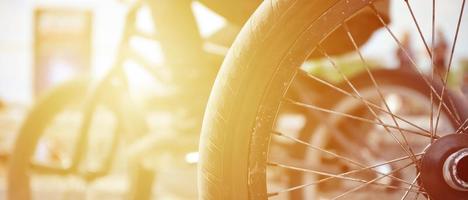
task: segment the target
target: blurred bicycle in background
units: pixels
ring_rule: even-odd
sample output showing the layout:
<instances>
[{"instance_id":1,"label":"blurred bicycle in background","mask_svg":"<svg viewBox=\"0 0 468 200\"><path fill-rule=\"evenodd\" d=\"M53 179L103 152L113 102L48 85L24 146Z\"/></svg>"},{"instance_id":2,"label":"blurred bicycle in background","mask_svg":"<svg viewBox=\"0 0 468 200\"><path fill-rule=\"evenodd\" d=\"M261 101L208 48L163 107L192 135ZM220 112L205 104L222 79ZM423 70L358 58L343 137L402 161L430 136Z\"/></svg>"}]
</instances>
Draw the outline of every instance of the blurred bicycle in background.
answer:
<instances>
[{"instance_id":1,"label":"blurred bicycle in background","mask_svg":"<svg viewBox=\"0 0 468 200\"><path fill-rule=\"evenodd\" d=\"M434 171L453 155L459 160L465 159L462 149L466 148L467 102L458 89L462 84L449 78L457 41L466 44L466 40L458 39L465 1L461 0L460 14L450 30L457 34L449 40L437 35L434 21L423 27L419 23L421 13L413 11L415 2L343 0L317 1L226 1L204 0L198 1L225 18L228 24L208 38L202 38L193 13L191 0L130 1L122 37L113 66L100 80L81 79L68 82L52 90L37 102L22 125L9 159L8 199L140 199L161 198L160 183L169 180L179 189L167 198L196 199L195 164L199 162L199 197L206 199L339 199L368 199L378 197L383 199L428 198L439 199L441 195L457 199L466 194L464 170ZM126 66L129 61L133 70L138 68L164 88L164 92L143 101L134 98ZM116 171L126 171L121 189L110 188L118 184L117 178L101 185L109 191L101 196L87 196L89 186L109 177ZM155 66L142 50L131 46L136 40L147 44L158 43L162 48L164 64ZM155 31L149 33L137 28L137 22L143 12L149 13ZM213 81L223 60L223 64L210 97L199 146L198 141L202 118ZM409 37L397 35L392 30L399 24L410 24ZM402 8L409 10L407 18L394 17ZM458 161L451 165L465 170L466 164ZM421 15L435 20L435 10ZM164 178L161 171L178 168ZM56 180L57 185L44 185L44 180ZM424 58L419 58L421 46ZM443 159L436 156L443 151ZM406 8L396 7L401 2ZM202 155L198 159L198 147ZM446 187L438 191L432 188Z\"/></svg>"},{"instance_id":2,"label":"blurred bicycle in background","mask_svg":"<svg viewBox=\"0 0 468 200\"><path fill-rule=\"evenodd\" d=\"M18 134L12 153L9 157L8 186L8 199L64 199L85 198L86 192L81 191L88 185L118 170L128 171L128 186L119 186L118 179L108 181L106 195L93 197L97 199L107 198L149 199L156 195L153 188L159 188L153 182L160 179L166 180L171 178L158 177L158 170L177 168L168 173L181 173L179 180L165 181L182 188L173 193L183 199L196 197L195 168L197 157L198 140L202 116L212 83L225 52L237 33L239 28L260 2L229 3L214 1L200 1L227 19L227 25L209 38L202 38L192 8L194 3L190 0L176 1L138 1L124 2L129 6L122 36L112 68L98 81L84 78L67 82L50 91L40 99L28 114ZM165 86L164 94L156 94L146 101L136 100L134 96L126 65L130 62L133 70L140 70L153 79L153 83ZM149 45L158 43L162 50L164 63L160 66L153 63L151 52L143 52L132 45L137 42ZM149 32L138 28L138 20L144 17L148 18L155 30Z\"/></svg>"}]
</instances>

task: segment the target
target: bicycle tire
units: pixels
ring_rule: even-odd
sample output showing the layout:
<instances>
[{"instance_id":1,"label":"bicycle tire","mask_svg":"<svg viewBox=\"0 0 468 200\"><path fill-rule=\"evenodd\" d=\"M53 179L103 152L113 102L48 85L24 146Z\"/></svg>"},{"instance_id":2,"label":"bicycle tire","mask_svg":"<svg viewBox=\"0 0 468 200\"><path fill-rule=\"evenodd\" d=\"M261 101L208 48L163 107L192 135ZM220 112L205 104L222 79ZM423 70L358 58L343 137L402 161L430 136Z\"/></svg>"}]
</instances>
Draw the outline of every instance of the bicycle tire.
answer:
<instances>
[{"instance_id":1,"label":"bicycle tire","mask_svg":"<svg viewBox=\"0 0 468 200\"><path fill-rule=\"evenodd\" d=\"M281 103L281 99L291 82L299 65L308 57L310 52L331 32L343 21L368 5L370 1L352 0L302 1L288 0L284 1L264 1L244 27L231 48L223 64L216 80L208 104L203 124L200 146L201 160L199 166L199 185L200 199L266 199L265 169L269 135L274 122L274 113ZM462 102L455 102L457 108L466 111L466 105ZM467 119L466 112L461 112L462 119ZM329 18L324 20L324 14ZM255 168L249 172L249 167Z\"/></svg>"}]
</instances>

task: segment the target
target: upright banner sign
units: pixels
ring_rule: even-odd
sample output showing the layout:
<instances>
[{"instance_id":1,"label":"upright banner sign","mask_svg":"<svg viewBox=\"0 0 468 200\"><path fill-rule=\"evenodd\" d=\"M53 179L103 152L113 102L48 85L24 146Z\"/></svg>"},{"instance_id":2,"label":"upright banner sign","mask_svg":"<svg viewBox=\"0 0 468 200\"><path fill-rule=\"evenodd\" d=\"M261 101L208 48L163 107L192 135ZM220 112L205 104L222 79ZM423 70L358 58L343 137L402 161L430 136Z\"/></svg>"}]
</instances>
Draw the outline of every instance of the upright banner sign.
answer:
<instances>
[{"instance_id":1,"label":"upright banner sign","mask_svg":"<svg viewBox=\"0 0 468 200\"><path fill-rule=\"evenodd\" d=\"M87 10L80 10L65 8L36 8L34 18L35 22L34 33L35 31L34 42L34 91L36 96L45 90L58 83L89 72L91 63L91 45L92 23L92 13Z\"/></svg>"}]
</instances>

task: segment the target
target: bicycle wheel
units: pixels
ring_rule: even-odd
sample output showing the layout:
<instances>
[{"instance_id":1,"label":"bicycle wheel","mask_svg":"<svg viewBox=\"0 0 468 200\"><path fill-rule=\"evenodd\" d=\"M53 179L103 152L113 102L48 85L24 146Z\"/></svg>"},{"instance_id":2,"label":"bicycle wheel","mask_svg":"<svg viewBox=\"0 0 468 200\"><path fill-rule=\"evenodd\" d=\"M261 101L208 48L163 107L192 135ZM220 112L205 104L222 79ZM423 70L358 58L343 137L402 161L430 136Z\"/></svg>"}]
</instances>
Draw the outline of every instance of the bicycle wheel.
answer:
<instances>
[{"instance_id":1,"label":"bicycle wheel","mask_svg":"<svg viewBox=\"0 0 468 200\"><path fill-rule=\"evenodd\" d=\"M356 24L352 19L363 13L371 13L378 22L382 24L389 38L399 48L403 47L379 12L378 1L344 0L332 0L328 1L265 1L247 23L228 54L215 83L205 116L200 144L201 158L199 177L201 199L265 199L269 197L276 197L280 193L286 193L295 189L290 187L275 191L268 187L268 178L272 173L270 168L278 167L292 170L300 168L269 162L269 156L272 137L277 137L274 128L280 108L287 104L297 105L301 107L326 113L345 114L337 111L312 105L308 105L285 98L287 92L305 60L313 55L321 55L335 67L332 55L338 52L330 48L332 53L327 53L327 43L337 33L342 32L346 42L345 46L351 46L360 56L363 66L367 66L366 58L361 56L359 46L366 40L353 37L360 29L372 23ZM413 82L425 85L430 104L436 111L427 119L431 125L430 131L418 133L430 138L429 147L425 152L444 152L438 158L435 154L413 153L410 145L404 139L408 131L400 127L387 103L376 108L359 97L359 91L352 90L371 113L387 111L393 120L389 122L379 121L377 113L373 118L365 120L376 126L381 126L387 134L395 136L394 142L399 145L401 156L412 161L405 166L416 171L411 180L404 180L407 191L419 194L421 198L430 196L432 200L442 197L461 199L467 194L462 189L449 186L444 179L442 173L443 162L453 153L467 146L466 134L449 133L449 137L441 137L436 128L442 111L456 123L452 130L462 132L466 130L467 109L465 100L446 91L446 77L442 77L441 83L423 75L414 61L413 71L420 79ZM372 179L362 179L344 174L323 173L319 170L314 171L322 175L326 175L341 179L357 179L365 182L360 185L352 185L334 196L322 196L333 199L344 197L380 180L393 175L400 170L391 168L396 172L370 170ZM371 163L360 167L374 169L378 163ZM440 148L449 140L455 145L445 148ZM316 156L321 156L328 150L315 146L321 154ZM374 80L373 84L378 92L380 80ZM385 196L384 192L373 192L374 196ZM400 197L405 198L409 193L404 190ZM380 151L387 151L389 147L382 146ZM324 101L332 99L322 94ZM428 158L436 163L427 162ZM306 187L298 185L296 189ZM306 169L311 174L314 170ZM368 72L370 78L373 72ZM306 143L310 147L315 145ZM350 168L348 172L356 169ZM347 79L347 84L352 85Z\"/></svg>"},{"instance_id":2,"label":"bicycle wheel","mask_svg":"<svg viewBox=\"0 0 468 200\"><path fill-rule=\"evenodd\" d=\"M18 200L53 198L65 198L69 195L74 196L78 194L68 194L66 190L76 190L76 184L68 184L63 180L72 175L79 176L84 167L80 164L90 164L90 160L80 161L88 158L88 148L81 149L78 141L83 140L79 131L93 132L98 131L101 137L105 137L109 134L119 130L115 128L115 109L109 103L102 106L96 106L94 114L99 119L100 127L109 127L96 130L93 125L87 130L80 129L84 121L80 103L84 103L88 90L88 81L71 81L57 87L41 98L28 114L19 131L9 163L8 180L8 198ZM93 152L97 155L91 161L107 156L108 152ZM85 178L93 178L93 171L86 171L90 166L85 166L84 173L88 173ZM102 147L115 148L115 140L114 144L104 143L98 144ZM85 139L86 145L90 145L89 140ZM54 144L60 144L56 150ZM96 168L109 166L92 166ZM39 182L34 181L37 176ZM95 124L92 119L90 124Z\"/></svg>"},{"instance_id":3,"label":"bicycle wheel","mask_svg":"<svg viewBox=\"0 0 468 200\"><path fill-rule=\"evenodd\" d=\"M374 143L382 145L394 144L391 138L387 135L378 135L382 130L366 121L349 119L343 115L325 115L292 105L297 108L292 113L306 119L298 131L290 131L282 121L290 120L291 108L282 108L278 115L275 129L279 133L292 133L298 140L314 144L318 147L332 151L340 155L346 155L365 163L377 163L382 156ZM430 98L428 89L422 80L418 80L418 75L408 71L400 70L377 69L372 71L373 75L379 82L379 87L387 102L391 102L390 106L393 114L397 116L401 126L411 131L406 138L411 144L413 150L418 152L424 150L429 138L425 140L415 136L419 130L429 131L429 124L420 124L430 116ZM292 85L291 90L295 93L301 92L306 94L313 93L317 89L322 90L321 94L330 98L322 103L319 99L312 99L296 94L288 96L298 102L302 102L363 119L376 119L359 98L340 93L336 90L324 91L317 85L323 85L319 82L309 80L307 85L313 85L305 88L296 86L307 79L307 75L303 74ZM324 164L335 163L335 168L340 168L337 173L344 173L349 170L347 165L339 162L336 158L326 158L319 160L312 150L305 145L298 143L291 143L291 140L283 140L277 137L272 139L270 146L270 162L283 163L287 162L297 165L302 162L301 166L307 166L318 162ZM366 73L361 73L356 76L352 76L349 80L360 93L363 99L375 105L384 105L372 81ZM319 197L313 195L317 189L331 191L340 185L340 181L330 181L319 184L294 190L283 196L293 199L315 199ZM280 185L291 187L312 183L317 177L301 171L291 170L286 170L288 181L276 182L276 188ZM457 122L449 118L448 113L444 113L440 124L445 126L437 128L442 134L452 132ZM334 86L352 94L352 89L345 83ZM399 189L398 184L395 180L385 179L391 189ZM391 122L391 118L384 113L377 116L386 123ZM362 152L366 157L354 154L348 154L353 151ZM273 155L280 155L284 151L289 158ZM387 169L398 167L395 165L386 165ZM418 126L411 122L420 121ZM361 199L366 199L371 197L360 196ZM411 174L398 173L401 176ZM324 175L318 179L326 179Z\"/></svg>"}]
</instances>

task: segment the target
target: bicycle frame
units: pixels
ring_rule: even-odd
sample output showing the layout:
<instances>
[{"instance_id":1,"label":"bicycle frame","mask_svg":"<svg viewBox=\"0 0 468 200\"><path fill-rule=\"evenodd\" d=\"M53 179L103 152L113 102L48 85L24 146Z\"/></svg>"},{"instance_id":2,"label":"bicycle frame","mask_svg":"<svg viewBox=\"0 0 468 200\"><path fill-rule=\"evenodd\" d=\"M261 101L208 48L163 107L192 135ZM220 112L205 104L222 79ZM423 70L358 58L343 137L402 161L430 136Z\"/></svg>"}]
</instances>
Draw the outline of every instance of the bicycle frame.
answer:
<instances>
[{"instance_id":1,"label":"bicycle frame","mask_svg":"<svg viewBox=\"0 0 468 200\"><path fill-rule=\"evenodd\" d=\"M108 89L117 83L119 84L118 89L117 96L128 91L128 85L123 67L126 60L130 59L136 62L157 81L161 81L162 79L158 71L152 66L153 64L128 47L131 38L136 36L152 40L158 40L162 48L165 60L165 64L178 74L182 73L192 66L198 67L199 66L208 71L201 71L209 76L213 78L222 56L210 54L204 50L204 40L200 35L192 8L192 0L183 0L179 1L165 0L160 0L148 1L138 1L131 6L126 16L123 35L119 44L116 58L111 68L102 79L95 83L90 89L83 105L83 119L76 142L71 164L65 167L55 167L38 165L32 164L35 171L42 174L51 174L66 175L73 174L78 175L86 180L91 181L97 178L108 174L117 149L119 138L119 134L124 131L124 124L131 120L126 114L125 105L117 105L116 115L119 124L112 138L110 149L102 162L100 169L93 171L81 171L79 167L87 151L89 135L89 130L92 123L94 113L103 96L109 93ZM139 10L145 4L150 8L153 26L158 28L157 34L150 34L144 33L136 29L137 14ZM214 1L205 1L202 3L210 3L211 7L217 8L217 11L225 13L228 19L234 19L236 12L229 12L228 6L219 4ZM139 125L136 130L127 130L127 132L144 132L146 127ZM186 86L192 83L179 83ZM178 97L171 97L176 100L182 100ZM248 17L251 13L246 13L244 18ZM143 119L142 115L135 118ZM230 6L235 6L233 2ZM182 102L181 107L185 106ZM178 81L184 81L183 78Z\"/></svg>"}]
</instances>

